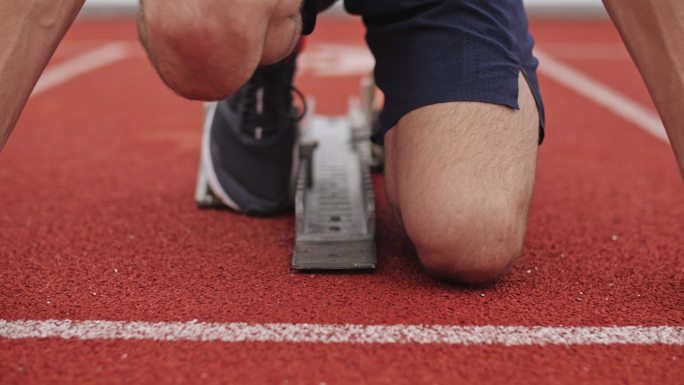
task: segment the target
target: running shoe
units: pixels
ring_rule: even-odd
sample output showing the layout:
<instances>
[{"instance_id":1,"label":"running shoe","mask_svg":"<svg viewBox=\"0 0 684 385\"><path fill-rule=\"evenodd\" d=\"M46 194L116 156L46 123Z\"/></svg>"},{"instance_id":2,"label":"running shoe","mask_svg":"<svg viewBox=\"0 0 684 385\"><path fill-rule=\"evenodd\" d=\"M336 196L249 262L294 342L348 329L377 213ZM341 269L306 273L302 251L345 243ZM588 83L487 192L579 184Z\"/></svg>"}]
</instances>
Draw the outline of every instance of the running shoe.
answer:
<instances>
[{"instance_id":1,"label":"running shoe","mask_svg":"<svg viewBox=\"0 0 684 385\"><path fill-rule=\"evenodd\" d=\"M233 95L211 105L206 116L202 145L203 165L211 191L225 205L236 211L252 215L273 215L292 209L294 201L295 179L298 166L298 121L304 116L293 104L293 94L297 95L304 101L302 94L293 85L295 70L295 55L282 62L259 68L245 85Z\"/></svg>"}]
</instances>

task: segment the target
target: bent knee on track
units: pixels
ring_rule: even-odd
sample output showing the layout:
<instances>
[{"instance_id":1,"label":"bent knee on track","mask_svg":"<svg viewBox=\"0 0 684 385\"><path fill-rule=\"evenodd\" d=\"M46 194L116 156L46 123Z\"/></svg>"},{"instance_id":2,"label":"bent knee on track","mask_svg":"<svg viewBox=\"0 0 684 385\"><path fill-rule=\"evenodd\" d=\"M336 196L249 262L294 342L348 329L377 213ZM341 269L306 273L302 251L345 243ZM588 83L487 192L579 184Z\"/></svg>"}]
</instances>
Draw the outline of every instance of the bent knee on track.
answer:
<instances>
[{"instance_id":1,"label":"bent knee on track","mask_svg":"<svg viewBox=\"0 0 684 385\"><path fill-rule=\"evenodd\" d=\"M441 279L467 285L479 285L491 283L506 273L521 252L525 233L526 213L513 206L469 206L445 205L441 210L416 212L405 204L401 211L406 232L415 246L422 264L429 273Z\"/></svg>"}]
</instances>

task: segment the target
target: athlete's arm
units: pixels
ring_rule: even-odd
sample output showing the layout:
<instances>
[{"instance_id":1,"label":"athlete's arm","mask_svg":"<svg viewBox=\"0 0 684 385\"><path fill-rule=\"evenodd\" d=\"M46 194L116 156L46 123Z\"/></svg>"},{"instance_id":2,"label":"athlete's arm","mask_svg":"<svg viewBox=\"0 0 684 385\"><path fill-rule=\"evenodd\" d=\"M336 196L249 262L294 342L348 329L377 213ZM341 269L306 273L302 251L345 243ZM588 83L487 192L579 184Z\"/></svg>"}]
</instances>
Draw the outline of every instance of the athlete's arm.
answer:
<instances>
[{"instance_id":1,"label":"athlete's arm","mask_svg":"<svg viewBox=\"0 0 684 385\"><path fill-rule=\"evenodd\" d=\"M231 94L247 81L258 65L274 63L290 54L298 42L302 26L300 11L301 0L142 0L138 26L141 39L153 64L160 76L169 87L182 96L193 99L216 100Z\"/></svg>"},{"instance_id":2,"label":"athlete's arm","mask_svg":"<svg viewBox=\"0 0 684 385\"><path fill-rule=\"evenodd\" d=\"M604 4L621 35L647 86L664 124L679 164L681 173L684 179L684 1L680 0L603 0Z\"/></svg>"},{"instance_id":3,"label":"athlete's arm","mask_svg":"<svg viewBox=\"0 0 684 385\"><path fill-rule=\"evenodd\" d=\"M0 0L0 151L4 145L41 73L83 4L85 0Z\"/></svg>"}]
</instances>

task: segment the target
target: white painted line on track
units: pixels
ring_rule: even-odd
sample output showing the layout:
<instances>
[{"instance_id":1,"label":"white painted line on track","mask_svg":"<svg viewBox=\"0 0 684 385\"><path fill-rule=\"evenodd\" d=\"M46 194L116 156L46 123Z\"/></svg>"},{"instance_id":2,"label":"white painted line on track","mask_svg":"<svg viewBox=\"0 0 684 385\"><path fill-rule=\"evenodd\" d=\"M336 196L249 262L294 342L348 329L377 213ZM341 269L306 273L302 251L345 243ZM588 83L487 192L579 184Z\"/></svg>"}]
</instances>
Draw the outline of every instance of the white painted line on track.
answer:
<instances>
[{"instance_id":1,"label":"white painted line on track","mask_svg":"<svg viewBox=\"0 0 684 385\"><path fill-rule=\"evenodd\" d=\"M534 55L541 61L538 71L559 83L607 109L626 120L634 124L658 139L669 142L663 125L658 115L649 109L606 85L570 66L555 59L537 48Z\"/></svg>"},{"instance_id":2,"label":"white painted line on track","mask_svg":"<svg viewBox=\"0 0 684 385\"><path fill-rule=\"evenodd\" d=\"M195 321L185 322L145 322L89 320L82 321L62 320L0 320L0 338L15 339L39 339L50 338L84 340L140 340L165 341L240 342L313 343L384 344L494 345L513 346L548 345L656 345L684 345L684 326L551 327L503 326L398 325L320 324L268 323L207 323Z\"/></svg>"},{"instance_id":3,"label":"white painted line on track","mask_svg":"<svg viewBox=\"0 0 684 385\"><path fill-rule=\"evenodd\" d=\"M308 75L318 77L339 77L365 75L370 74L374 68L375 61L368 48L362 45L339 44L325 43L312 43L307 46L298 59L297 65L300 74Z\"/></svg>"},{"instance_id":4,"label":"white painted line on track","mask_svg":"<svg viewBox=\"0 0 684 385\"><path fill-rule=\"evenodd\" d=\"M95 70L124 59L130 55L131 50L129 44L122 42L116 42L108 44L49 67L45 71L38 81L32 92L31 96L33 97L41 93L64 83L82 74Z\"/></svg>"}]
</instances>

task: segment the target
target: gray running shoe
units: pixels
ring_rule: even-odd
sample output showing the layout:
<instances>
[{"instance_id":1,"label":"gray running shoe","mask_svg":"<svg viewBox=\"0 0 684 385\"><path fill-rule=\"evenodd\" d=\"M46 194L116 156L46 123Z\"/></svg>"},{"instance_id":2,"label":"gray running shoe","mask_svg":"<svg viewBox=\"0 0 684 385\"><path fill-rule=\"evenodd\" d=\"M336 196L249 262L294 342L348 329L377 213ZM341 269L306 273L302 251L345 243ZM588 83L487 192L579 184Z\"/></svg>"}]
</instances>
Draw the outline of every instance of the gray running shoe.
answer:
<instances>
[{"instance_id":1,"label":"gray running shoe","mask_svg":"<svg viewBox=\"0 0 684 385\"><path fill-rule=\"evenodd\" d=\"M231 96L212 105L206 116L203 141L203 164L211 190L222 203L237 211L254 215L272 215L292 209L294 200L295 178L298 166L298 131L297 124L303 115L293 105L293 92L300 96L304 105L302 94L292 86L295 70L295 56L280 63L258 69L248 83Z\"/></svg>"}]
</instances>

